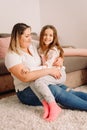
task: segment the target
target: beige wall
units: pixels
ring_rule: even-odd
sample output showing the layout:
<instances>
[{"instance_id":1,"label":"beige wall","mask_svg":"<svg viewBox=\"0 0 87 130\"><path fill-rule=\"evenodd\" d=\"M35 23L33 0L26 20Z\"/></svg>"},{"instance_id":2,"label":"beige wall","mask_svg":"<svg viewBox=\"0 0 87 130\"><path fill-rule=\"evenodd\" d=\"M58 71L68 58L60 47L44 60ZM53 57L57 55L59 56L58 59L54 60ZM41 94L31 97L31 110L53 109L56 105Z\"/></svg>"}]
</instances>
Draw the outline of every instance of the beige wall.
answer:
<instances>
[{"instance_id":1,"label":"beige wall","mask_svg":"<svg viewBox=\"0 0 87 130\"><path fill-rule=\"evenodd\" d=\"M38 32L40 28L40 13L39 0L0 0L0 33L10 33L12 28L15 23L20 22L24 22L32 26L33 31L34 31Z\"/></svg>"},{"instance_id":2,"label":"beige wall","mask_svg":"<svg viewBox=\"0 0 87 130\"><path fill-rule=\"evenodd\" d=\"M40 12L41 22L41 26L45 25L46 24L52 24L56 26L58 31L60 41L62 44L75 45L76 47L80 47L82 48L86 47L87 49L87 0L40 0Z\"/></svg>"},{"instance_id":3,"label":"beige wall","mask_svg":"<svg viewBox=\"0 0 87 130\"><path fill-rule=\"evenodd\" d=\"M74 46L83 48L85 47L87 48L87 8L87 0L0 0L0 33L10 33L13 25L18 22L24 22L32 26L32 31L39 33L42 26L46 24L51 24L55 25L58 31L59 39L61 43L61 44L74 45Z\"/></svg>"}]
</instances>

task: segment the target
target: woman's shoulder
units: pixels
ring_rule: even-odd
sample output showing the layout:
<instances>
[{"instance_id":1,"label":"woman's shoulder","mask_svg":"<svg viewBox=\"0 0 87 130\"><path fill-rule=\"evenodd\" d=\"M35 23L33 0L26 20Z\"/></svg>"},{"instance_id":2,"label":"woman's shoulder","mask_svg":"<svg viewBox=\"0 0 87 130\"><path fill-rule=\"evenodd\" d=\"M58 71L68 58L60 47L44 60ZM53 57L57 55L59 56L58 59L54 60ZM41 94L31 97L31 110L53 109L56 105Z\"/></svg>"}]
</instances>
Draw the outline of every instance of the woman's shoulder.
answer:
<instances>
[{"instance_id":1,"label":"woman's shoulder","mask_svg":"<svg viewBox=\"0 0 87 130\"><path fill-rule=\"evenodd\" d=\"M5 59L8 58L12 58L10 59L14 58L19 57L19 54L16 53L12 51L8 51L6 54Z\"/></svg>"},{"instance_id":2,"label":"woman's shoulder","mask_svg":"<svg viewBox=\"0 0 87 130\"><path fill-rule=\"evenodd\" d=\"M21 56L18 54L12 51L8 51L5 57L5 64L7 68L9 68L17 64L20 64L21 62Z\"/></svg>"}]
</instances>

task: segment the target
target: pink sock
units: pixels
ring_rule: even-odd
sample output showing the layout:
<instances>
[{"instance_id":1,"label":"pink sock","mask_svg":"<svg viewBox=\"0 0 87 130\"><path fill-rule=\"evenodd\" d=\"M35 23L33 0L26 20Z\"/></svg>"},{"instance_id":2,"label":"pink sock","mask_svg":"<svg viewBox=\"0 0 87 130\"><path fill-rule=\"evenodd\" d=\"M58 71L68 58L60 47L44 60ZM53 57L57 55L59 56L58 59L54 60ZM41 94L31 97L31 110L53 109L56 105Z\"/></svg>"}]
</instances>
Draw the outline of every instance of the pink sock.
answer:
<instances>
[{"instance_id":1,"label":"pink sock","mask_svg":"<svg viewBox=\"0 0 87 130\"><path fill-rule=\"evenodd\" d=\"M57 104L56 102L51 102L50 104L49 102L50 114L49 112L49 117L45 119L48 121L53 121L57 118L61 111L61 109Z\"/></svg>"},{"instance_id":2,"label":"pink sock","mask_svg":"<svg viewBox=\"0 0 87 130\"><path fill-rule=\"evenodd\" d=\"M42 103L44 108L44 112L43 117L44 119L48 117L49 113L49 106L47 102L45 101L47 100L43 100Z\"/></svg>"}]
</instances>

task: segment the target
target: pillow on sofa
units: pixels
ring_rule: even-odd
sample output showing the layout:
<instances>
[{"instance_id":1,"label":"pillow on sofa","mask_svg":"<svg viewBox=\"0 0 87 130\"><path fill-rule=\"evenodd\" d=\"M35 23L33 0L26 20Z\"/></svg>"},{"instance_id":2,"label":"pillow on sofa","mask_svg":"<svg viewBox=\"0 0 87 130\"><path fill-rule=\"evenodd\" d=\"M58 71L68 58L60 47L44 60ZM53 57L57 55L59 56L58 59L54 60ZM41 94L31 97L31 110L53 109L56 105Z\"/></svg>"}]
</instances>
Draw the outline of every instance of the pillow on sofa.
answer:
<instances>
[{"instance_id":1,"label":"pillow on sofa","mask_svg":"<svg viewBox=\"0 0 87 130\"><path fill-rule=\"evenodd\" d=\"M39 39L39 37L37 33L36 32L32 32L31 35L32 39L38 41Z\"/></svg>"},{"instance_id":2,"label":"pillow on sofa","mask_svg":"<svg viewBox=\"0 0 87 130\"><path fill-rule=\"evenodd\" d=\"M0 58L4 58L9 46L10 42L10 34L0 34ZM38 41L39 38L38 37L37 33L33 32L30 34L32 35L32 39Z\"/></svg>"},{"instance_id":3,"label":"pillow on sofa","mask_svg":"<svg viewBox=\"0 0 87 130\"><path fill-rule=\"evenodd\" d=\"M0 38L0 58L4 58L9 46L10 42L10 37L5 37L7 38Z\"/></svg>"}]
</instances>

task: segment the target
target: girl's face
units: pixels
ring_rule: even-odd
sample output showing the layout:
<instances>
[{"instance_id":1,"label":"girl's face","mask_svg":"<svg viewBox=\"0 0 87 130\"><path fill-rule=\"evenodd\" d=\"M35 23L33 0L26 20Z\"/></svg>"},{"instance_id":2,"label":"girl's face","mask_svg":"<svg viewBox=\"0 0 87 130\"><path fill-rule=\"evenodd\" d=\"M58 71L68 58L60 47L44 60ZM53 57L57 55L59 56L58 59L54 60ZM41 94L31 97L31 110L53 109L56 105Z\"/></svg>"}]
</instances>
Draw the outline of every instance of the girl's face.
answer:
<instances>
[{"instance_id":1,"label":"girl's face","mask_svg":"<svg viewBox=\"0 0 87 130\"><path fill-rule=\"evenodd\" d=\"M22 47L23 48L27 48L31 42L31 29L29 28L27 28L21 36L19 40L21 48Z\"/></svg>"},{"instance_id":2,"label":"girl's face","mask_svg":"<svg viewBox=\"0 0 87 130\"><path fill-rule=\"evenodd\" d=\"M47 46L53 42L53 30L49 28L50 29L46 29L44 33L43 40L44 44Z\"/></svg>"}]
</instances>

